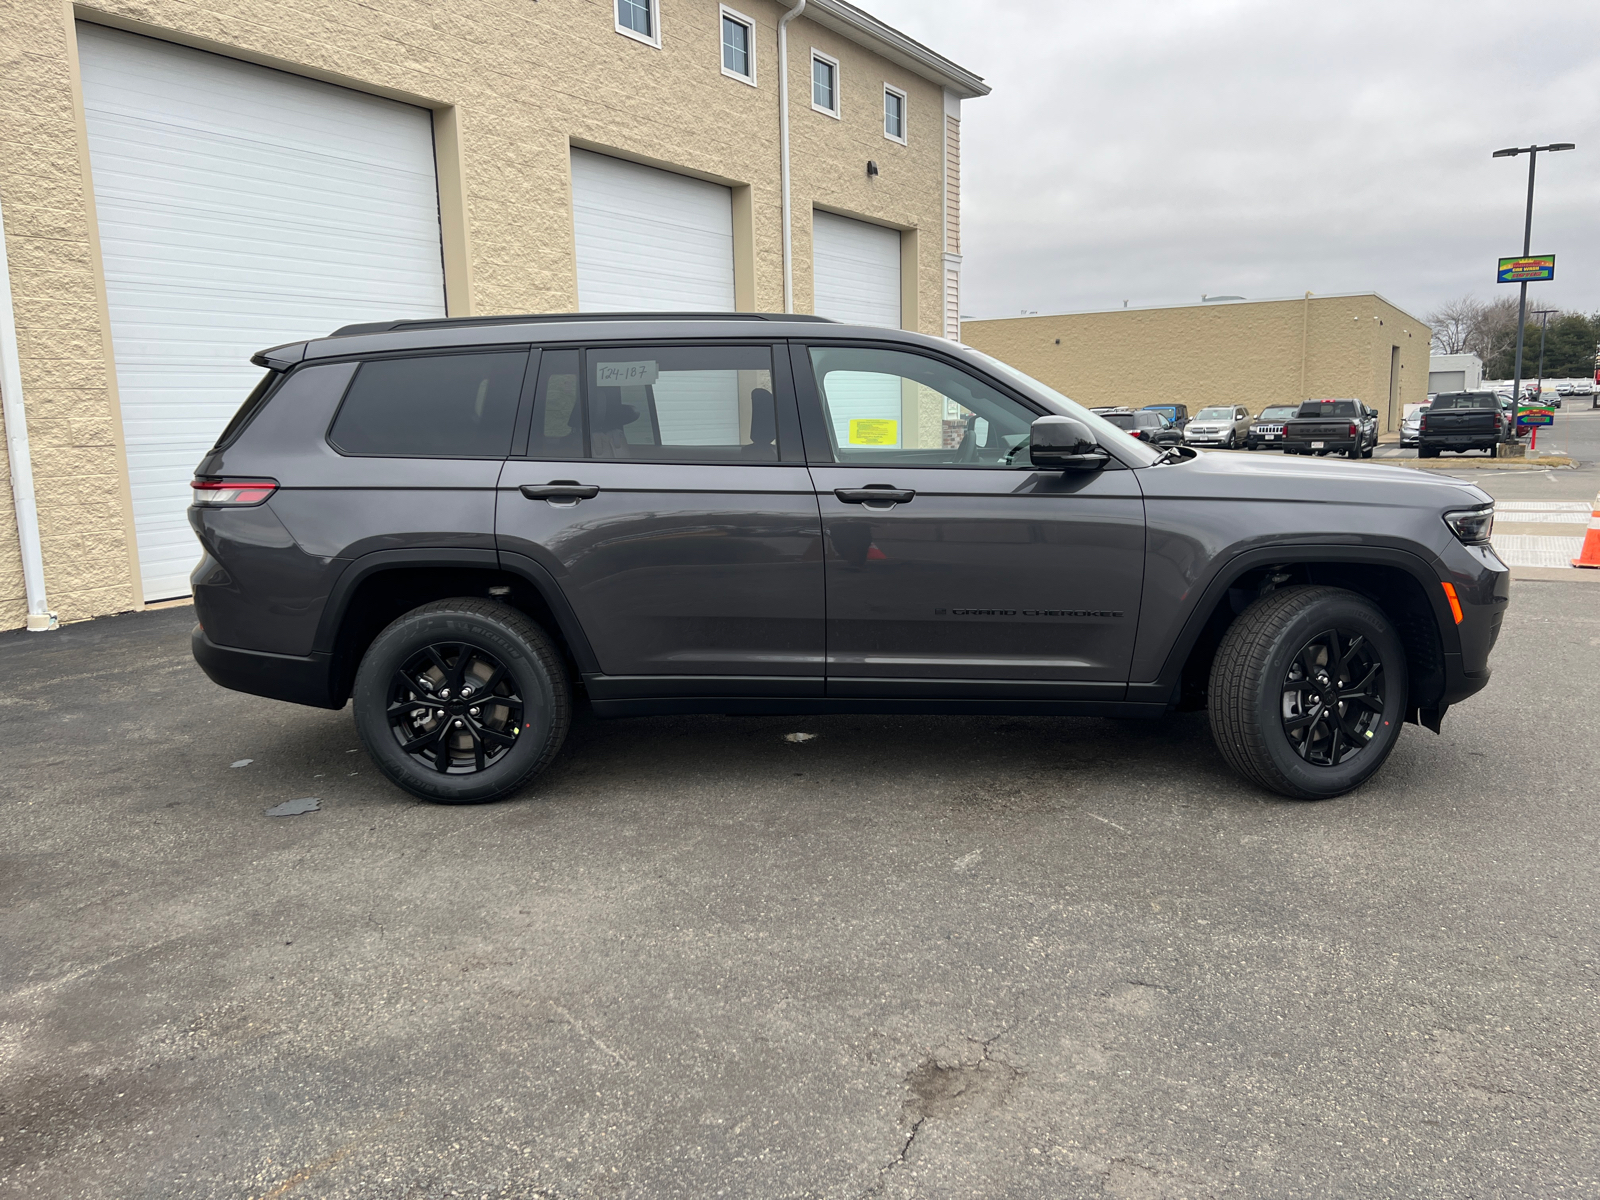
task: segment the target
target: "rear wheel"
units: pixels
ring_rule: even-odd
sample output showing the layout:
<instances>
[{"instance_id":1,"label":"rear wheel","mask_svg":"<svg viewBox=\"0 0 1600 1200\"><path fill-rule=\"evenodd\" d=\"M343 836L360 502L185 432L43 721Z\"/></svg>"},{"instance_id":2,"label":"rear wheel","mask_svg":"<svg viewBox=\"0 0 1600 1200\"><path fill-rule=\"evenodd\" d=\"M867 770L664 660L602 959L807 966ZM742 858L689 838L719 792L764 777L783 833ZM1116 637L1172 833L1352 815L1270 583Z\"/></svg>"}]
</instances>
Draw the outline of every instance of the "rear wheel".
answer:
<instances>
[{"instance_id":1,"label":"rear wheel","mask_svg":"<svg viewBox=\"0 0 1600 1200\"><path fill-rule=\"evenodd\" d=\"M1439 449L1435 447L1418 446L1418 458L1436 458L1439 454Z\"/></svg>"},{"instance_id":2,"label":"rear wheel","mask_svg":"<svg viewBox=\"0 0 1600 1200\"><path fill-rule=\"evenodd\" d=\"M546 636L520 612L505 605L473 598L455 598L422 606L398 618L377 636L362 659L353 690L356 729L374 763L394 784L421 798L446 804L496 800L513 794L551 762L565 737L570 719L570 687L562 660Z\"/></svg>"},{"instance_id":3,"label":"rear wheel","mask_svg":"<svg viewBox=\"0 0 1600 1200\"><path fill-rule=\"evenodd\" d=\"M1237 773L1269 790L1294 799L1315 800L1339 795L1360 785L1380 768L1395 744L1404 715L1408 683L1406 662L1398 635L1382 612L1356 593L1324 586L1295 586L1275 591L1248 608L1227 630L1213 663L1208 700L1209 722L1218 748Z\"/></svg>"}]
</instances>

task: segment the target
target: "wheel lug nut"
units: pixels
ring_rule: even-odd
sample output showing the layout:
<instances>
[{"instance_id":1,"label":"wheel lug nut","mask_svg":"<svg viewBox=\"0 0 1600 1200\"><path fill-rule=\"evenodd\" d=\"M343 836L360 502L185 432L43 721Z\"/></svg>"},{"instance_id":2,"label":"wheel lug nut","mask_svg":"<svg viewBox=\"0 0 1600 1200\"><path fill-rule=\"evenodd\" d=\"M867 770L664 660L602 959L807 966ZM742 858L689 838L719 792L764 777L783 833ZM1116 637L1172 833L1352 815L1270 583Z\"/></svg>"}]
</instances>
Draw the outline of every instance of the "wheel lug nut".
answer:
<instances>
[{"instance_id":1,"label":"wheel lug nut","mask_svg":"<svg viewBox=\"0 0 1600 1200\"><path fill-rule=\"evenodd\" d=\"M474 706L469 709L469 714L474 717L478 717L480 714L480 707Z\"/></svg>"},{"instance_id":2,"label":"wheel lug nut","mask_svg":"<svg viewBox=\"0 0 1600 1200\"><path fill-rule=\"evenodd\" d=\"M450 689L444 688L439 690L438 695L444 699L448 699L450 695Z\"/></svg>"},{"instance_id":3,"label":"wheel lug nut","mask_svg":"<svg viewBox=\"0 0 1600 1200\"><path fill-rule=\"evenodd\" d=\"M472 687L468 686L462 689L461 694L463 698L472 696L474 690Z\"/></svg>"},{"instance_id":4,"label":"wheel lug nut","mask_svg":"<svg viewBox=\"0 0 1600 1200\"><path fill-rule=\"evenodd\" d=\"M463 721L457 718L454 723L455 727L460 728L463 726Z\"/></svg>"}]
</instances>

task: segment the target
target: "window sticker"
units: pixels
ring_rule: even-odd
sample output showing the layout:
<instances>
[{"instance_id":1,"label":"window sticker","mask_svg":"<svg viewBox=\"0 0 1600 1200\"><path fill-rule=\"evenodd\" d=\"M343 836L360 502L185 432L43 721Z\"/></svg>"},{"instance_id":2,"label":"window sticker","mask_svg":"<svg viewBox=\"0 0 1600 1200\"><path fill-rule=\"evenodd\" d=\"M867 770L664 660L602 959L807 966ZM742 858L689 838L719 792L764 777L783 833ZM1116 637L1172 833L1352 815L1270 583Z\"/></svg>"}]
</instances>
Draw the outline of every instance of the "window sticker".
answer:
<instances>
[{"instance_id":1,"label":"window sticker","mask_svg":"<svg viewBox=\"0 0 1600 1200\"><path fill-rule=\"evenodd\" d=\"M603 387L629 387L652 386L657 383L659 374L657 360L644 360L631 362L601 362L596 365L596 385Z\"/></svg>"},{"instance_id":2,"label":"window sticker","mask_svg":"<svg viewBox=\"0 0 1600 1200\"><path fill-rule=\"evenodd\" d=\"M849 431L848 440L850 445L883 446L898 446L898 421L891 419L875 419L857 418L849 420Z\"/></svg>"}]
</instances>

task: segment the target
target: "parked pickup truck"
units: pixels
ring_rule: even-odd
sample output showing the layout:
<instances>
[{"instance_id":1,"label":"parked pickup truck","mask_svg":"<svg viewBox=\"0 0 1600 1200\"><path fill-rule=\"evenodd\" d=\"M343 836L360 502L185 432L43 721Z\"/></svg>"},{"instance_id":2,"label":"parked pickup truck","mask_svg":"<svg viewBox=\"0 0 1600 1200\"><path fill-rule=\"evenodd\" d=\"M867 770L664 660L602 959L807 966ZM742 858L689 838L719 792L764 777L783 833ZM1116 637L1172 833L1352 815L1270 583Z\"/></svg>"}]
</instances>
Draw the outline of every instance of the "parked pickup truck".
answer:
<instances>
[{"instance_id":1,"label":"parked pickup truck","mask_svg":"<svg viewBox=\"0 0 1600 1200\"><path fill-rule=\"evenodd\" d=\"M1418 458L1435 458L1443 451L1485 450L1492 454L1506 427L1502 410L1505 406L1498 395L1491 391L1463 391L1437 394L1423 415L1418 437Z\"/></svg>"},{"instance_id":2,"label":"parked pickup truck","mask_svg":"<svg viewBox=\"0 0 1600 1200\"><path fill-rule=\"evenodd\" d=\"M1283 449L1285 453L1324 455L1339 452L1352 459L1372 456L1378 437L1376 412L1355 399L1326 399L1303 401L1296 415L1285 423L1283 431Z\"/></svg>"}]
</instances>

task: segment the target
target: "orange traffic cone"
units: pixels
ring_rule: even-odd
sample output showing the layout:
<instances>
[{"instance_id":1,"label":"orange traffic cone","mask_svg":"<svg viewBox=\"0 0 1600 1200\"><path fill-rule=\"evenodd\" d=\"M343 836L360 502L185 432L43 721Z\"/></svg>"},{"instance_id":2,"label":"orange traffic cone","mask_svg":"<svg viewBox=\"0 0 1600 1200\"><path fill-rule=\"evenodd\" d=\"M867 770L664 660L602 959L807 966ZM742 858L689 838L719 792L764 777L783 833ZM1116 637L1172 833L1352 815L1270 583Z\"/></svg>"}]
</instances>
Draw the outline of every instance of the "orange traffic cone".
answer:
<instances>
[{"instance_id":1,"label":"orange traffic cone","mask_svg":"<svg viewBox=\"0 0 1600 1200\"><path fill-rule=\"evenodd\" d=\"M1571 561L1573 566L1583 568L1600 568L1600 496L1597 496L1592 512L1585 539L1578 558Z\"/></svg>"}]
</instances>

